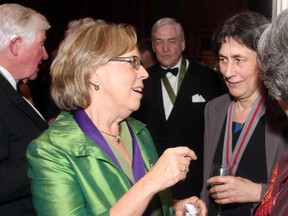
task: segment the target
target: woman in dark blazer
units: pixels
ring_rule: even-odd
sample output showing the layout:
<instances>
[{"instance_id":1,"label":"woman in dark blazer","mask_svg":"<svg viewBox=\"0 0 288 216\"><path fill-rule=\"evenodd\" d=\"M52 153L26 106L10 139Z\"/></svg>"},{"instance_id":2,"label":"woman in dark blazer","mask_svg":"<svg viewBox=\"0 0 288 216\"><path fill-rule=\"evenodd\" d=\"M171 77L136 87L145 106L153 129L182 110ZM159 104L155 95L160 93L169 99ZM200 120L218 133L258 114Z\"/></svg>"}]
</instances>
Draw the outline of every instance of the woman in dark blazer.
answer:
<instances>
[{"instance_id":1,"label":"woman in dark blazer","mask_svg":"<svg viewBox=\"0 0 288 216\"><path fill-rule=\"evenodd\" d=\"M281 156L283 151L288 148L287 137L287 118L278 103L267 96L267 92L260 77L261 71L257 63L257 46L255 42L260 32L257 32L257 28L268 22L262 15L252 12L243 12L232 17L219 26L214 35L213 42L214 50L219 62L219 67L230 93L213 100L206 105L205 112L204 157L204 184L201 196L207 202L209 215L215 215L218 210L218 205L221 204L222 215L251 215L255 206L261 199L267 188L267 184L273 168ZM213 164L229 165L230 169L230 176L218 176L209 178ZM209 186L216 183L222 184L212 187Z\"/></svg>"}]
</instances>

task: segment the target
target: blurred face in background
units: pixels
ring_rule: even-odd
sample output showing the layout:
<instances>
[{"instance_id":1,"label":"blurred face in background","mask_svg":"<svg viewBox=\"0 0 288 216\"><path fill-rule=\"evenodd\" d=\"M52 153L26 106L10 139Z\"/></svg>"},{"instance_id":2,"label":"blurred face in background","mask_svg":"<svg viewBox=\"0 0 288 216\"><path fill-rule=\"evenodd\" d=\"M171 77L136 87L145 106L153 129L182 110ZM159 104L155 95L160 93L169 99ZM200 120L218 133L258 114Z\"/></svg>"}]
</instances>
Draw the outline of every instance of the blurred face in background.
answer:
<instances>
[{"instance_id":1,"label":"blurred face in background","mask_svg":"<svg viewBox=\"0 0 288 216\"><path fill-rule=\"evenodd\" d=\"M156 30L155 34L153 35L152 46L158 60L162 66L169 68L171 68L177 64L180 59L182 55L182 53L185 48L185 42L184 38L181 38L179 33L177 31L175 25L164 25Z\"/></svg>"}]
</instances>

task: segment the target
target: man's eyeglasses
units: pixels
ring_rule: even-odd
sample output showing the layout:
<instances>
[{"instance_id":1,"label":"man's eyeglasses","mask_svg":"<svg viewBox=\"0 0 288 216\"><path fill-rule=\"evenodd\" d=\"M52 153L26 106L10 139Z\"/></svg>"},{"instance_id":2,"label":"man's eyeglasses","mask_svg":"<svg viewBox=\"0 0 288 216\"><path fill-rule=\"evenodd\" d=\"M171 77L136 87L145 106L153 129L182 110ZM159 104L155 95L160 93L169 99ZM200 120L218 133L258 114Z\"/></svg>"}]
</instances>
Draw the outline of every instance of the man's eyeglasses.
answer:
<instances>
[{"instance_id":1,"label":"man's eyeglasses","mask_svg":"<svg viewBox=\"0 0 288 216\"><path fill-rule=\"evenodd\" d=\"M129 57L113 57L108 61L120 61L129 62L131 63L133 68L137 70L139 69L141 64L142 64L138 56L133 56Z\"/></svg>"}]
</instances>

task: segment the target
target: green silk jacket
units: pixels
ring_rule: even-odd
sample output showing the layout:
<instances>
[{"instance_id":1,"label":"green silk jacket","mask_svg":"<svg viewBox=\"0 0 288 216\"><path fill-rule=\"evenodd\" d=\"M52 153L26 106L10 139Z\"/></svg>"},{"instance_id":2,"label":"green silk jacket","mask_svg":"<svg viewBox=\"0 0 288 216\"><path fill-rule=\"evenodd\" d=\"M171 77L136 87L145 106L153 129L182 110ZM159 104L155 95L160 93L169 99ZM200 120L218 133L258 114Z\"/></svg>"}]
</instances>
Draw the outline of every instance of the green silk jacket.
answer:
<instances>
[{"instance_id":1,"label":"green silk jacket","mask_svg":"<svg viewBox=\"0 0 288 216\"><path fill-rule=\"evenodd\" d=\"M30 143L27 150L27 156L29 164L28 177L31 178L31 187L33 198L33 202L38 216L59 216L67 215L71 216L94 215L100 216L109 215L110 209L131 187L128 179L124 173L99 146L83 133L69 112L62 112L58 117L54 124L35 140ZM146 170L150 170L151 165L155 164L158 158L154 144L150 135L144 124L132 118L126 120L131 127L138 141L144 162ZM163 215L173 215L172 202L171 194L168 189L158 193L162 206Z\"/></svg>"}]
</instances>

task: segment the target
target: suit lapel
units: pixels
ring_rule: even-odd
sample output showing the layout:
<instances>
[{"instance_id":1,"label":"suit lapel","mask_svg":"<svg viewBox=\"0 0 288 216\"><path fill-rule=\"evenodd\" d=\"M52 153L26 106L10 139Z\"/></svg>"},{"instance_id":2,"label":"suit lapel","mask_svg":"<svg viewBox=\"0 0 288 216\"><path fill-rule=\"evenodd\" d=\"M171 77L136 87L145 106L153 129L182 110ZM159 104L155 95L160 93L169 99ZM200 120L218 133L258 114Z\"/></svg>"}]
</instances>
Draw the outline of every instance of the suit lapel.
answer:
<instances>
[{"instance_id":1,"label":"suit lapel","mask_svg":"<svg viewBox=\"0 0 288 216\"><path fill-rule=\"evenodd\" d=\"M211 141L211 146L210 144L209 149L210 155L213 157L210 157L206 160L209 160L209 167L212 167L213 162L215 153L218 145L222 130L225 123L226 116L228 107L230 105L231 101L229 96L228 94L222 97L224 98L218 102L213 108L212 106L213 112L208 116L213 120L209 121L215 123L215 125L207 125L206 127L210 128L209 129L210 134L207 135L211 138L209 138Z\"/></svg>"},{"instance_id":2,"label":"suit lapel","mask_svg":"<svg viewBox=\"0 0 288 216\"><path fill-rule=\"evenodd\" d=\"M7 80L2 76L0 76L0 85L3 90L3 91L11 101L31 119L39 128L43 129L43 130L47 128L48 125L28 103L22 96L19 92L15 91L15 90Z\"/></svg>"}]
</instances>

